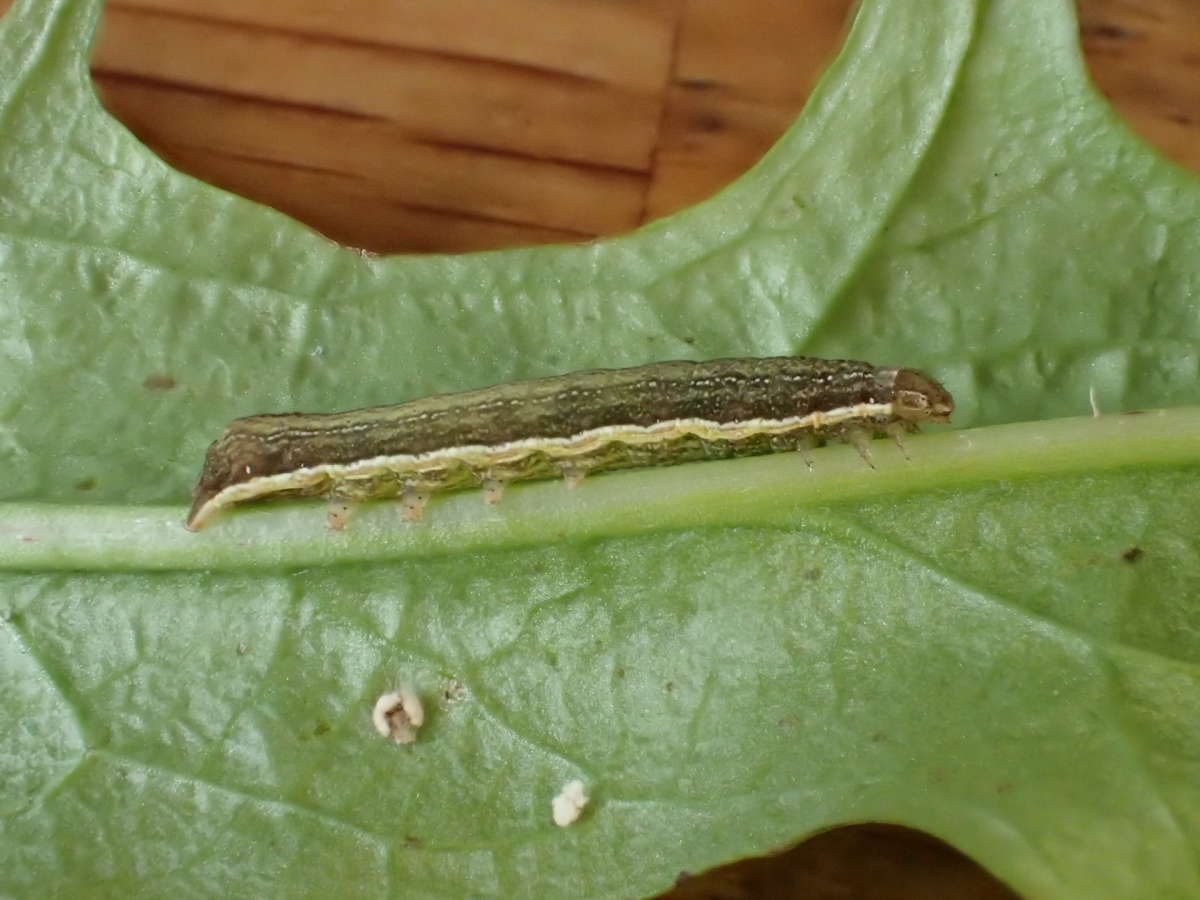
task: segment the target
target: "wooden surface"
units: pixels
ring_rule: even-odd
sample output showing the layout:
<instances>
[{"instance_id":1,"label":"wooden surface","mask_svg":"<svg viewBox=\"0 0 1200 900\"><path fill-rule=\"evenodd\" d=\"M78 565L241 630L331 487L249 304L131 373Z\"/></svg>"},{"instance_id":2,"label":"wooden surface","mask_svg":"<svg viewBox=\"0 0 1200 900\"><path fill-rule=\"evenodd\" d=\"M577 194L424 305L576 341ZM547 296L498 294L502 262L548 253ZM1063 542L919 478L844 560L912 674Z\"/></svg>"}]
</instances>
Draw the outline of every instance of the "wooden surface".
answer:
<instances>
[{"instance_id":1,"label":"wooden surface","mask_svg":"<svg viewBox=\"0 0 1200 900\"><path fill-rule=\"evenodd\" d=\"M710 195L750 166L795 118L823 64L837 49L851 0L351 0L336 4L317 0L111 0L93 64L100 95L107 107L165 159L198 177L279 208L343 243L379 252L454 251L575 240L622 232ZM1085 48L1095 80L1132 125L1170 157L1200 171L1200 0L1078 0Z\"/></svg>"},{"instance_id":2,"label":"wooden surface","mask_svg":"<svg viewBox=\"0 0 1200 900\"><path fill-rule=\"evenodd\" d=\"M281 209L343 243L379 252L458 251L590 238L624 231L708 196L751 166L795 118L824 63L837 49L851 0L346 0L337 4L322 0L114 0L108 4L93 67L101 99L141 139L174 165L198 177ZM1084 46L1094 79L1132 126L1167 155L1200 171L1200 0L1078 0ZM805 844L783 869L764 863L717 871L711 884L689 878L676 897L999 897L1005 892L979 870L963 875L965 863L880 829L847 829ZM904 891L871 892L861 875L885 857L909 873Z\"/></svg>"}]
</instances>

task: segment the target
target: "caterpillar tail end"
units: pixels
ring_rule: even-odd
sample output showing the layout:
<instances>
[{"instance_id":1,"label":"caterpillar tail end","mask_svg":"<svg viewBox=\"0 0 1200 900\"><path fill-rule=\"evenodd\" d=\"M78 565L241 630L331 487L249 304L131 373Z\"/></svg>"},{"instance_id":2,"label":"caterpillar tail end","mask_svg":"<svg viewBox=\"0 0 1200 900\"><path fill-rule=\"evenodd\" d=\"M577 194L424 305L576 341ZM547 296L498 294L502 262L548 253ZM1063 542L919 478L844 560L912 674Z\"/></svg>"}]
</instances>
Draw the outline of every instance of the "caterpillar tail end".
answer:
<instances>
[{"instance_id":1,"label":"caterpillar tail end","mask_svg":"<svg viewBox=\"0 0 1200 900\"><path fill-rule=\"evenodd\" d=\"M211 502L215 494L198 492L184 522L184 527L191 532L197 532L201 530L216 511L215 507Z\"/></svg>"}]
</instances>

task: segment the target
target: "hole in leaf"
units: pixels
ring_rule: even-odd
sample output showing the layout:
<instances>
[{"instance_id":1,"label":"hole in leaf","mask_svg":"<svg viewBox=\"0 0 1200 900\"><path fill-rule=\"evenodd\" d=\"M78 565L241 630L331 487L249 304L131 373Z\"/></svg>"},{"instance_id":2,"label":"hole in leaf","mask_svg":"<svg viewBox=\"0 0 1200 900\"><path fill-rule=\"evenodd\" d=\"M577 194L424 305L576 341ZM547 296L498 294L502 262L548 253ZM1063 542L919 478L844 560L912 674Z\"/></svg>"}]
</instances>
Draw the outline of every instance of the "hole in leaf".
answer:
<instances>
[{"instance_id":1,"label":"hole in leaf","mask_svg":"<svg viewBox=\"0 0 1200 900\"><path fill-rule=\"evenodd\" d=\"M674 888L653 900L752 900L769 897L778 900L910 900L917 897L936 897L940 900L1016 900L1017 894L973 861L944 842L917 830L884 824L862 824L830 830L777 854L743 860L694 875L684 873Z\"/></svg>"},{"instance_id":2,"label":"hole in leaf","mask_svg":"<svg viewBox=\"0 0 1200 900\"><path fill-rule=\"evenodd\" d=\"M1194 75L1200 38L1200 5L1172 0L1156 0L1135 4L1104 0L1077 0L1082 43L1092 79L1134 131L1170 158L1194 170L1200 170L1200 88Z\"/></svg>"},{"instance_id":3,"label":"hole in leaf","mask_svg":"<svg viewBox=\"0 0 1200 900\"><path fill-rule=\"evenodd\" d=\"M97 91L107 109L169 164L214 184L281 210L340 242L376 252L462 251L587 239L622 232L707 197L750 167L795 118L825 62L836 50L852 0L817 0L799 6L756 0L752 11L738 4L545 4L532 21L533 6L501 3L446 8L355 2L334 7L298 2L211 6L196 0L164 5L107 4L93 62Z\"/></svg>"}]
</instances>

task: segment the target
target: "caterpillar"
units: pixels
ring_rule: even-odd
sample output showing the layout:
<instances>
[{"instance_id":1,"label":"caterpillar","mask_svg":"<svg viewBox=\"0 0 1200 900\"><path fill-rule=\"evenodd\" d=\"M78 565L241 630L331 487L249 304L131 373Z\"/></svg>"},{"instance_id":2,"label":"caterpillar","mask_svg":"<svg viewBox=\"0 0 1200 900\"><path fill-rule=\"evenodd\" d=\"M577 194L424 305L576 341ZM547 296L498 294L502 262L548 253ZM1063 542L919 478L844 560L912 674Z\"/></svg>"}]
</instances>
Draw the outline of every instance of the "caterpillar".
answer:
<instances>
[{"instance_id":1,"label":"caterpillar","mask_svg":"<svg viewBox=\"0 0 1200 900\"><path fill-rule=\"evenodd\" d=\"M234 420L208 449L185 527L199 531L216 513L234 504L282 496L330 497L329 526L338 529L354 504L374 498L400 497L407 520L420 520L430 493L481 486L487 502L498 502L506 482L562 476L572 487L590 472L807 449L837 436L855 443L867 459L866 438L914 429L922 422L947 422L955 406L950 393L932 378L911 368L877 367L864 362L795 357L662 362L631 368L587 371L417 399L399 404L332 413L255 415Z\"/></svg>"}]
</instances>

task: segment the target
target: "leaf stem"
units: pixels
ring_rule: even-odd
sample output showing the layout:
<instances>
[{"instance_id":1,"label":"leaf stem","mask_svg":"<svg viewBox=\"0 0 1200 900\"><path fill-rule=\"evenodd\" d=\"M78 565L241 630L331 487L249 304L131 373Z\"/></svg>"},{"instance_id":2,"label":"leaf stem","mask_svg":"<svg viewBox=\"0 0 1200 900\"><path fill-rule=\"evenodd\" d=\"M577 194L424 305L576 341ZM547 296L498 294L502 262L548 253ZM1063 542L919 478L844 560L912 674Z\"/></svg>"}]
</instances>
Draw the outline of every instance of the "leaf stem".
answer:
<instances>
[{"instance_id":1,"label":"leaf stem","mask_svg":"<svg viewBox=\"0 0 1200 900\"><path fill-rule=\"evenodd\" d=\"M571 492L555 481L513 486L498 507L485 506L476 490L435 498L424 523L405 523L398 504L377 501L360 509L344 532L329 532L318 501L254 505L225 514L198 535L183 529L184 506L76 506L29 503L0 503L0 570L166 570L294 568L335 563L406 559L668 530L796 522L797 509L856 502L925 491L950 491L978 484L1136 469L1200 465L1200 406L1125 414L1031 422L907 437L907 458L889 441L872 444L873 468L865 466L853 448L834 445L814 451L812 472L792 453L593 476Z\"/></svg>"}]
</instances>

